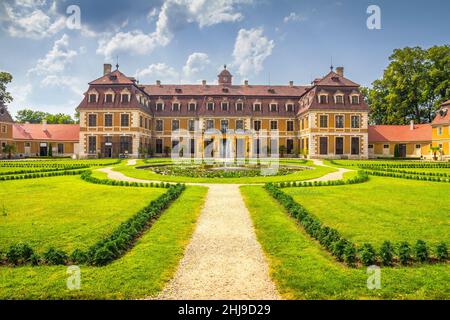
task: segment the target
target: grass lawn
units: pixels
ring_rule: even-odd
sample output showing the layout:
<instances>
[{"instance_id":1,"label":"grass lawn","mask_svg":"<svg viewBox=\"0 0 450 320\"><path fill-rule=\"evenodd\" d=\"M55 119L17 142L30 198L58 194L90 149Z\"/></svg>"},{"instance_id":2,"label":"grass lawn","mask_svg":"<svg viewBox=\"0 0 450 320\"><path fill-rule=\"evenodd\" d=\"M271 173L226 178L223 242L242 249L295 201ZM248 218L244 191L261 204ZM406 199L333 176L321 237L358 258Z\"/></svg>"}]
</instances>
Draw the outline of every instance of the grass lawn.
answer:
<instances>
[{"instance_id":1,"label":"grass lawn","mask_svg":"<svg viewBox=\"0 0 450 320\"><path fill-rule=\"evenodd\" d=\"M290 160L284 163L291 165L298 164L313 167L313 170L305 170L286 175L280 176L254 177L228 178L196 178L177 176L166 176L155 173L150 170L141 169L137 169L134 167L148 164L141 160L139 160L136 166L128 166L125 161L121 164L113 167L113 170L120 172L130 177L141 179L171 182L194 183L236 183L240 184L261 183L271 182L292 181L299 181L317 178L329 173L336 171L336 169L322 166L314 166L311 161L306 162L306 163L301 160Z\"/></svg>"},{"instance_id":2,"label":"grass lawn","mask_svg":"<svg viewBox=\"0 0 450 320\"><path fill-rule=\"evenodd\" d=\"M24 180L5 181L1 182L0 197L0 249L6 250L9 245L19 242L25 242L41 253L51 246L70 252L76 248L85 249L110 233L122 222L129 218L151 201L166 191L167 189L111 186L92 184L81 180L79 176L61 176L45 178Z\"/></svg>"},{"instance_id":3,"label":"grass lawn","mask_svg":"<svg viewBox=\"0 0 450 320\"><path fill-rule=\"evenodd\" d=\"M450 299L450 268L445 265L425 265L417 267L397 268L381 267L381 290L369 290L366 286L367 279L366 268L352 269L340 264L316 242L312 240L303 230L261 186L243 186L241 190L255 226L257 237L267 256L270 268L270 273L275 282L280 293L284 299ZM316 189L325 189L320 187Z\"/></svg>"},{"instance_id":4,"label":"grass lawn","mask_svg":"<svg viewBox=\"0 0 450 320\"><path fill-rule=\"evenodd\" d=\"M368 182L360 184L330 187L290 188L283 189L284 192L292 196L310 212L318 217L323 223L340 231L343 236L357 243L369 242L378 247L385 239L396 242L403 240L414 243L419 239L423 239L433 245L440 241L444 241L450 244L450 184L380 177L371 177Z\"/></svg>"},{"instance_id":5,"label":"grass lawn","mask_svg":"<svg viewBox=\"0 0 450 320\"><path fill-rule=\"evenodd\" d=\"M154 224L138 241L131 251L109 265L104 267L81 266L81 290L69 291L66 286L67 275L66 273L67 267L61 266L53 267L47 266L31 267L27 266L14 268L0 267L0 299L136 299L156 295L172 277L194 230L195 224L205 199L207 189L203 187L187 187L180 197L170 206Z\"/></svg>"}]
</instances>

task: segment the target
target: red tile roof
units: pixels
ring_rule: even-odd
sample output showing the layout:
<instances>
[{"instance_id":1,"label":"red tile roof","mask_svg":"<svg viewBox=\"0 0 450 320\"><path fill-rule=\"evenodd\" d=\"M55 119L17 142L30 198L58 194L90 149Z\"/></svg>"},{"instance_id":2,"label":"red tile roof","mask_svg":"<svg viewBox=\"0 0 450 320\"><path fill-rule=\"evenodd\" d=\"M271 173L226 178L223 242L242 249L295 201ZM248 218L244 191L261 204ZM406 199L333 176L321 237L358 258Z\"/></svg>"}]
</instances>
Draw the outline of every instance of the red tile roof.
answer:
<instances>
[{"instance_id":1,"label":"red tile roof","mask_svg":"<svg viewBox=\"0 0 450 320\"><path fill-rule=\"evenodd\" d=\"M13 139L20 140L29 140L52 141L71 141L78 142L79 138L80 126L77 124L13 124Z\"/></svg>"},{"instance_id":2,"label":"red tile roof","mask_svg":"<svg viewBox=\"0 0 450 320\"><path fill-rule=\"evenodd\" d=\"M450 100L447 101L442 104L442 105L441 109L437 111L436 115L432 123L433 125L450 124Z\"/></svg>"},{"instance_id":3,"label":"red tile roof","mask_svg":"<svg viewBox=\"0 0 450 320\"><path fill-rule=\"evenodd\" d=\"M118 84L127 85L134 84L133 78L128 77L118 70L116 70L99 78L89 83L90 85L94 84L95 85L107 85Z\"/></svg>"},{"instance_id":4,"label":"red tile roof","mask_svg":"<svg viewBox=\"0 0 450 320\"><path fill-rule=\"evenodd\" d=\"M369 142L405 142L428 141L432 141L432 128L430 124L415 124L413 130L411 130L410 125L381 125L369 126L368 130L369 138Z\"/></svg>"},{"instance_id":5,"label":"red tile roof","mask_svg":"<svg viewBox=\"0 0 450 320\"><path fill-rule=\"evenodd\" d=\"M331 72L321 79L317 79L314 83L318 86L336 86L343 87L348 86L355 87L359 87L360 85L332 71Z\"/></svg>"}]
</instances>

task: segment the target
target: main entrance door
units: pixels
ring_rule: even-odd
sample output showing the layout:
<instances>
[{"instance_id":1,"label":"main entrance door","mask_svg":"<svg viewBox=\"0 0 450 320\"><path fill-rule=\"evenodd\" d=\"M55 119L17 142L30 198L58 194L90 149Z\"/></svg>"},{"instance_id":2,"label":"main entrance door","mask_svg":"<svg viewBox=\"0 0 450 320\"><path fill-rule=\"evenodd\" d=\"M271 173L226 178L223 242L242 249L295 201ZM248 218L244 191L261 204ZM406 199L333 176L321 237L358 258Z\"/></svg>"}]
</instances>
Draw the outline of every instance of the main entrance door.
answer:
<instances>
[{"instance_id":1,"label":"main entrance door","mask_svg":"<svg viewBox=\"0 0 450 320\"><path fill-rule=\"evenodd\" d=\"M402 158L406 158L406 144L399 144L399 156Z\"/></svg>"},{"instance_id":2,"label":"main entrance door","mask_svg":"<svg viewBox=\"0 0 450 320\"><path fill-rule=\"evenodd\" d=\"M39 153L41 157L49 156L48 155L48 145L45 143L41 143L40 146L40 153Z\"/></svg>"}]
</instances>

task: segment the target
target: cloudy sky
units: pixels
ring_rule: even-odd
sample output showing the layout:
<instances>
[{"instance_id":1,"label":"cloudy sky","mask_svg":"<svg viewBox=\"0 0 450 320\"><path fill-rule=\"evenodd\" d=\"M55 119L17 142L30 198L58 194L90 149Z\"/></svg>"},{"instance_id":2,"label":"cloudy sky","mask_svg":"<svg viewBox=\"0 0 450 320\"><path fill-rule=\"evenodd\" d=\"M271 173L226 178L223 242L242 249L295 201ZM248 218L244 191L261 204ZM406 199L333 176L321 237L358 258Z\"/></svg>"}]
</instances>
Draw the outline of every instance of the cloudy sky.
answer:
<instances>
[{"instance_id":1,"label":"cloudy sky","mask_svg":"<svg viewBox=\"0 0 450 320\"><path fill-rule=\"evenodd\" d=\"M240 83L247 79L254 84L287 84L290 79L299 84L306 84L328 72L332 59L335 66L344 66L347 77L363 85L368 85L381 76L393 49L406 46L430 46L450 43L450 1L434 0L423 1L389 0L310 0L132 0L0 0L0 70L11 72L15 80L9 87L15 99L10 108L13 114L18 110L25 107L52 112L73 113L87 87L88 82L101 76L103 62L110 62L115 65L118 56L121 71L130 76L135 76L143 83L153 83L156 79L168 83L198 83L203 79L214 83L218 72L225 63L235 76L234 82ZM381 8L381 30L367 29L368 7L374 4ZM80 24L76 25L77 20L73 5L80 7Z\"/></svg>"}]
</instances>

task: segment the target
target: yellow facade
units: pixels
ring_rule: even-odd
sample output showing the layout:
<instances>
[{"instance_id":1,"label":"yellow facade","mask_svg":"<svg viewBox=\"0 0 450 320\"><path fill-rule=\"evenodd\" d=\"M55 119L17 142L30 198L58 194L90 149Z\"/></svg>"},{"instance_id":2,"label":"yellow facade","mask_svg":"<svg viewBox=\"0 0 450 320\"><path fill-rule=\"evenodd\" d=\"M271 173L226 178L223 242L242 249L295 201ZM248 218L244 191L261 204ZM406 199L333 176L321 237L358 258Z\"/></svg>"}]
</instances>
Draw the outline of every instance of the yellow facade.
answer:
<instances>
[{"instance_id":1,"label":"yellow facade","mask_svg":"<svg viewBox=\"0 0 450 320\"><path fill-rule=\"evenodd\" d=\"M441 157L441 159L445 159L450 158L450 124L443 124L439 125L433 125L432 132L433 147L438 147L440 148L439 157Z\"/></svg>"}]
</instances>

